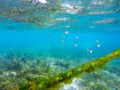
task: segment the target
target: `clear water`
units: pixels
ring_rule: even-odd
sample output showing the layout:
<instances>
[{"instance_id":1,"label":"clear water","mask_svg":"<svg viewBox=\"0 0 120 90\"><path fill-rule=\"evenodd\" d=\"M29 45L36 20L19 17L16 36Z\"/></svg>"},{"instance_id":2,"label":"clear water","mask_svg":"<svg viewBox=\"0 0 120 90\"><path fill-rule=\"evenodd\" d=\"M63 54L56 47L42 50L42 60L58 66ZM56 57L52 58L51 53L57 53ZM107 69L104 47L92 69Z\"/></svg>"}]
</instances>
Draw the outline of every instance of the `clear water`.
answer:
<instances>
[{"instance_id":1,"label":"clear water","mask_svg":"<svg viewBox=\"0 0 120 90\"><path fill-rule=\"evenodd\" d=\"M48 68L49 68L53 76L66 71L70 69L78 66L105 55L115 50L120 48L120 0L72 0L74 1L68 0L9 0L0 0L0 83L0 90L14 90L22 84L20 83L26 82L30 79L37 79L40 75L44 75L48 76ZM120 90L120 72L119 74L120 69L119 64L120 66L120 59L118 59L113 62L109 63L104 69L91 74L86 74L83 76L74 80L73 80L72 84L66 85L59 90ZM22 74L24 76L19 76Z\"/></svg>"}]
</instances>

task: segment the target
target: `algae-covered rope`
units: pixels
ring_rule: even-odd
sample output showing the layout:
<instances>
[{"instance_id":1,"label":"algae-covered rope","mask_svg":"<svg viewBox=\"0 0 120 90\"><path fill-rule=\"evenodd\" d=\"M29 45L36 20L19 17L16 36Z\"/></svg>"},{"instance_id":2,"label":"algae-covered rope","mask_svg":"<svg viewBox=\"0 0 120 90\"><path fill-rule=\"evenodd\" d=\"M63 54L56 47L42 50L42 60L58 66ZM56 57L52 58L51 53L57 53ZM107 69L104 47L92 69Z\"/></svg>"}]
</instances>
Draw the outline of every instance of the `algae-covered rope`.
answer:
<instances>
[{"instance_id":1,"label":"algae-covered rope","mask_svg":"<svg viewBox=\"0 0 120 90\"><path fill-rule=\"evenodd\" d=\"M104 68L105 65L114 59L120 57L120 49L119 49L117 50L116 50L111 53L107 55L92 61L85 64L76 68L69 70L68 72L62 73L57 76L47 79L39 79L31 82L31 81L27 84L20 87L20 90L48 90L48 89L53 87L58 88L56 85L60 84L61 86L61 83L68 81L71 82L71 80L75 77L80 76L84 73L86 72L89 73L96 71L96 70Z\"/></svg>"}]
</instances>

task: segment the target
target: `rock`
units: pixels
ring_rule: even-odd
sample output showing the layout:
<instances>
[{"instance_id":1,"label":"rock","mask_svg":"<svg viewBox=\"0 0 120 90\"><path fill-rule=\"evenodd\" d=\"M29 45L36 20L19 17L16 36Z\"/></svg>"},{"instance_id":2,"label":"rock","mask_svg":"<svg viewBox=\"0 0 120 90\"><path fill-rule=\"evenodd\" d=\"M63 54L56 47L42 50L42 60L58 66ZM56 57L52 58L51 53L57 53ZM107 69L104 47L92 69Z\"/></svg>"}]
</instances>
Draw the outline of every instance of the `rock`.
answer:
<instances>
[{"instance_id":1,"label":"rock","mask_svg":"<svg viewBox=\"0 0 120 90\"><path fill-rule=\"evenodd\" d=\"M16 77L17 73L13 71L9 73L9 75L14 77L15 75Z\"/></svg>"}]
</instances>

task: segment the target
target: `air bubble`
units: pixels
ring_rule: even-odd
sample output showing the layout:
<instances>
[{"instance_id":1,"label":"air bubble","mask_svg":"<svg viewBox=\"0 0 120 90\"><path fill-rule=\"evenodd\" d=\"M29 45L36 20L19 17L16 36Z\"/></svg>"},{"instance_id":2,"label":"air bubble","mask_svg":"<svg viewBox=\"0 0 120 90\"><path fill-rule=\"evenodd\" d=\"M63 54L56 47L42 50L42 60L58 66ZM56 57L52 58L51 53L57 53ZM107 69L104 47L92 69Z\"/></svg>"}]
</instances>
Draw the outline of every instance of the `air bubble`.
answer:
<instances>
[{"instance_id":1,"label":"air bubble","mask_svg":"<svg viewBox=\"0 0 120 90\"><path fill-rule=\"evenodd\" d=\"M74 43L74 47L77 47L79 45L76 43Z\"/></svg>"},{"instance_id":2,"label":"air bubble","mask_svg":"<svg viewBox=\"0 0 120 90\"><path fill-rule=\"evenodd\" d=\"M64 32L66 35L70 33L67 31Z\"/></svg>"},{"instance_id":3,"label":"air bubble","mask_svg":"<svg viewBox=\"0 0 120 90\"><path fill-rule=\"evenodd\" d=\"M99 40L96 40L97 43L99 43Z\"/></svg>"},{"instance_id":4,"label":"air bubble","mask_svg":"<svg viewBox=\"0 0 120 90\"><path fill-rule=\"evenodd\" d=\"M93 53L93 50L90 50L90 53Z\"/></svg>"},{"instance_id":5,"label":"air bubble","mask_svg":"<svg viewBox=\"0 0 120 90\"><path fill-rule=\"evenodd\" d=\"M99 44L97 44L97 47L100 48L102 46Z\"/></svg>"},{"instance_id":6,"label":"air bubble","mask_svg":"<svg viewBox=\"0 0 120 90\"><path fill-rule=\"evenodd\" d=\"M76 36L75 38L78 39L80 37Z\"/></svg>"}]
</instances>

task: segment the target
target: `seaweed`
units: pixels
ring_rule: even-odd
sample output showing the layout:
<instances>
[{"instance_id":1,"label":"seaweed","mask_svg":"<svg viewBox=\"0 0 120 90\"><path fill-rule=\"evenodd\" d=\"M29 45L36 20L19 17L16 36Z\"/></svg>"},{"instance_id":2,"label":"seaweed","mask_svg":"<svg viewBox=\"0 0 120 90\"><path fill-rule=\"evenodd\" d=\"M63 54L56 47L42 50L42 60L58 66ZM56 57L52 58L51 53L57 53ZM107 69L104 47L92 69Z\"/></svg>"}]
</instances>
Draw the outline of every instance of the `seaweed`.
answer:
<instances>
[{"instance_id":1,"label":"seaweed","mask_svg":"<svg viewBox=\"0 0 120 90\"><path fill-rule=\"evenodd\" d=\"M55 90L57 89L64 84L67 84L68 82L71 83L72 79L79 76L79 77L84 73L91 73L97 71L99 69L103 69L106 65L107 64L111 61L115 59L116 58L120 57L120 49L119 49L117 50L116 50L109 54L97 59L87 63L83 65L76 68L74 68L64 73L62 73L54 77L44 78L40 78L36 80L32 81L28 81L28 83L22 86L20 86L19 90L23 90L24 87L26 90Z\"/></svg>"}]
</instances>

